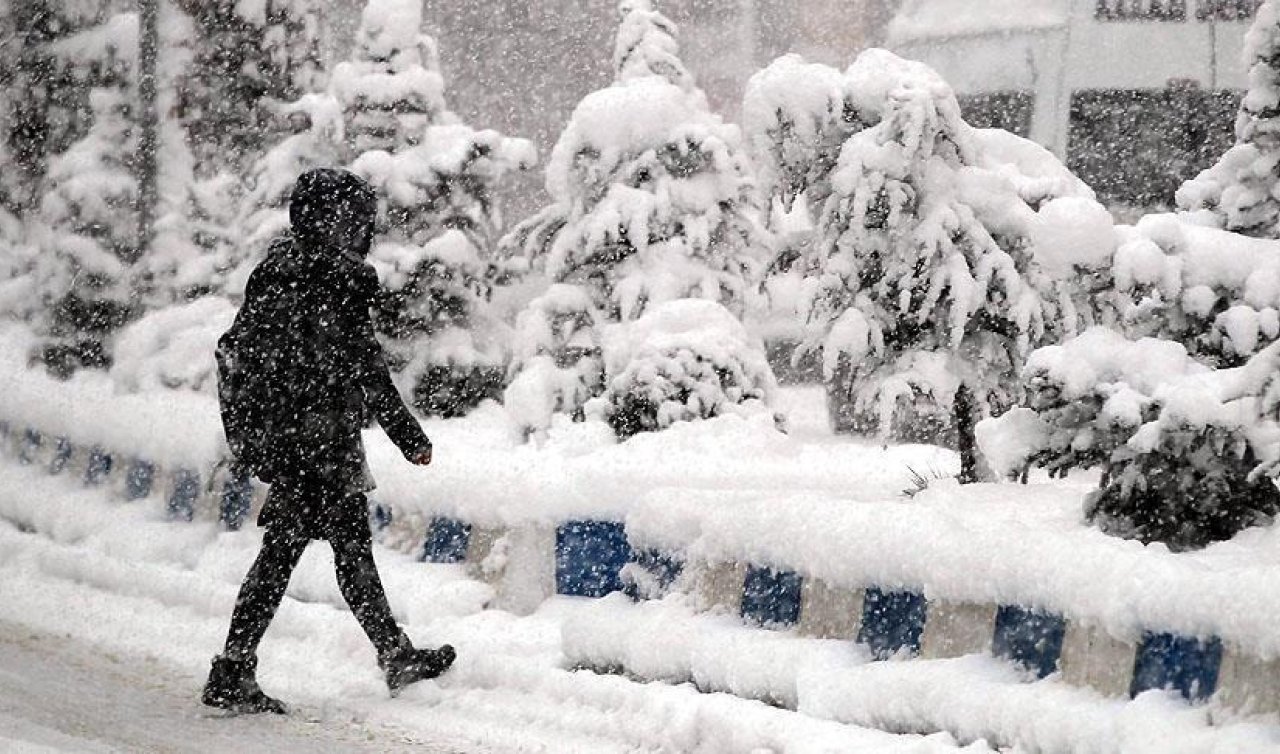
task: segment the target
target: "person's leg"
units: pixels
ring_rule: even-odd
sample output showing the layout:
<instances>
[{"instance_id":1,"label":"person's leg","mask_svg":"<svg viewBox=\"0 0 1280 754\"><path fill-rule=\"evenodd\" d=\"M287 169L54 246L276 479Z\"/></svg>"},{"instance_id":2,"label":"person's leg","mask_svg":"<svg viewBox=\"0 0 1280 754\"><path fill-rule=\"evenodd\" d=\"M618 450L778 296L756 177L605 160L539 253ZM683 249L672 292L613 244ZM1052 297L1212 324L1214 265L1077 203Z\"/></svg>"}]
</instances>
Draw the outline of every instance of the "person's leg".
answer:
<instances>
[{"instance_id":1,"label":"person's leg","mask_svg":"<svg viewBox=\"0 0 1280 754\"><path fill-rule=\"evenodd\" d=\"M245 660L254 656L261 640L280 605L292 573L309 541L290 532L268 527L265 532L261 550L243 581L232 616L223 656L235 660Z\"/></svg>"},{"instance_id":2,"label":"person's leg","mask_svg":"<svg viewBox=\"0 0 1280 754\"><path fill-rule=\"evenodd\" d=\"M337 580L341 593L364 631L375 647L380 658L386 658L403 650L410 643L395 621L373 557L371 540L367 537L357 536L331 543L334 552Z\"/></svg>"}]
</instances>

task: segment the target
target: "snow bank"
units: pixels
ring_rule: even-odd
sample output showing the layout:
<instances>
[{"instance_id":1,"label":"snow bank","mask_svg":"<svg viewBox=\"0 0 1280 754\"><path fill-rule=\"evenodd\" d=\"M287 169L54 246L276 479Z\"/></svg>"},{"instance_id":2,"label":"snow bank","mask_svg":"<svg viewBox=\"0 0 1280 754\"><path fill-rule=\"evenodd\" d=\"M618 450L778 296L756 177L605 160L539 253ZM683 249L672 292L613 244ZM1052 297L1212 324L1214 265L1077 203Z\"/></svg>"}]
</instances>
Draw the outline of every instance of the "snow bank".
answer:
<instances>
[{"instance_id":1,"label":"snow bank","mask_svg":"<svg viewBox=\"0 0 1280 754\"><path fill-rule=\"evenodd\" d=\"M147 393L162 389L184 388L212 395L216 395L216 367L214 356L218 339L230 326L235 317L236 307L223 297L207 296L188 304L177 305L151 312L124 328L115 340L114 361L109 376L124 392Z\"/></svg>"},{"instance_id":2,"label":"snow bank","mask_svg":"<svg viewBox=\"0 0 1280 754\"><path fill-rule=\"evenodd\" d=\"M328 548L315 544L304 555L282 607L262 647L261 683L311 714L427 733L455 748L599 752L657 750L726 754L764 749L792 754L938 754L958 748L950 735L899 735L821 720L725 695L700 694L695 688L635 683L622 678L563 670L560 630L583 604L557 600L527 619L480 608L488 587L465 579L457 567L425 565L379 548L375 551L396 614L416 643L451 642L460 655L449 675L388 700L370 646L337 595ZM51 479L34 470L14 470L0 490L0 517L25 527L25 534L0 521L0 619L44 634L71 637L119 655L178 667L194 684L223 637L239 580L256 552L260 537L251 531L222 535L209 526L163 524L149 505L108 503L98 491L75 490L65 479ZM976 754L990 750L980 745L967 748Z\"/></svg>"},{"instance_id":3,"label":"snow bank","mask_svg":"<svg viewBox=\"0 0 1280 754\"><path fill-rule=\"evenodd\" d=\"M200 469L208 468L227 453L215 400L186 390L166 390L123 395L109 376L84 369L65 382L54 380L41 371L25 368L19 358L0 359L0 382L6 386L0 394L0 419L17 428L29 425L48 435L68 437L74 444L98 444L110 451L139 455L158 463ZM0 328L0 351L12 355L28 353L35 342L28 333L14 326Z\"/></svg>"},{"instance_id":4,"label":"snow bank","mask_svg":"<svg viewBox=\"0 0 1280 754\"><path fill-rule=\"evenodd\" d=\"M847 642L803 638L790 631L764 631L746 628L735 617L695 614L677 597L634 604L613 596L568 617L563 630L565 652L573 661L591 666L619 666L640 678L672 682L691 681L699 687L787 705L815 718L865 725L887 730L943 730L983 752L988 746L1011 747L1013 751L1148 754L1277 750L1272 725L1252 720L1211 720L1203 707L1188 707L1159 692L1144 694L1134 701L1102 698L1091 691L1074 688L1057 679L1030 684L1013 664L981 654L946 660L872 662L864 648Z\"/></svg>"}]
</instances>

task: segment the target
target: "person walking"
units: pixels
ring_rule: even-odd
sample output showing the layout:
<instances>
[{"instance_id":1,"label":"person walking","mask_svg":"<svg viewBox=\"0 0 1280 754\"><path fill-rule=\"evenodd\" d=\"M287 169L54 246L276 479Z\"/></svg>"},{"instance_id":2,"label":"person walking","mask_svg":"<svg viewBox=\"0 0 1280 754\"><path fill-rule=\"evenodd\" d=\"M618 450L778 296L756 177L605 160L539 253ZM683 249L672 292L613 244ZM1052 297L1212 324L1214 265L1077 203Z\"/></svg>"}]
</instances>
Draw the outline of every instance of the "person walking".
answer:
<instances>
[{"instance_id":1,"label":"person walking","mask_svg":"<svg viewBox=\"0 0 1280 754\"><path fill-rule=\"evenodd\" d=\"M273 242L265 259L252 271L236 321L218 343L219 394L224 428L236 465L271 486L257 523L265 529L261 549L241 586L222 653L215 657L202 697L203 704L236 712L287 712L285 704L263 692L256 681L257 647L280 604L294 568L310 540L327 540L332 547L340 592L375 649L390 692L445 672L456 658L452 646L417 650L394 619L373 558L366 494L373 487L360 434L371 414L408 460L423 467L432 461L432 445L397 393L375 335L370 311L378 291L377 275L365 261L372 239L377 202L369 184L346 170L322 168L300 175L289 198L290 234Z\"/></svg>"}]
</instances>

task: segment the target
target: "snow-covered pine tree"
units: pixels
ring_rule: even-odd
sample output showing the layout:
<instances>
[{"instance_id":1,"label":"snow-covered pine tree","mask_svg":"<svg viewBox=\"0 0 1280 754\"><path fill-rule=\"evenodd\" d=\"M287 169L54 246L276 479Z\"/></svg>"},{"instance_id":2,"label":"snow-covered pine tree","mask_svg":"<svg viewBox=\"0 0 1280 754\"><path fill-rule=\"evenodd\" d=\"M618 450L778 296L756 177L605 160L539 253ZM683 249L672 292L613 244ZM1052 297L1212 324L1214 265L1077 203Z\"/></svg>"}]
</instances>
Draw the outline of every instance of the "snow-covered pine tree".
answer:
<instances>
[{"instance_id":1,"label":"snow-covered pine tree","mask_svg":"<svg viewBox=\"0 0 1280 754\"><path fill-rule=\"evenodd\" d=\"M519 225L500 244L505 254L523 258L531 269L545 273L553 283L580 287L606 323L630 322L663 302L690 297L720 302L740 317L748 288L770 244L759 218L760 207L739 130L714 115L679 58L674 25L646 0L628 0L619 5L622 18L614 56L614 84L590 94L579 104L553 150L545 179L553 204ZM523 383L535 377L517 374L507 397L536 395L540 389ZM577 395L590 395L594 387L584 384ZM557 380L547 380L545 390L553 393ZM572 415L578 406L563 407Z\"/></svg>"},{"instance_id":2,"label":"snow-covered pine tree","mask_svg":"<svg viewBox=\"0 0 1280 754\"><path fill-rule=\"evenodd\" d=\"M1045 150L1003 132L978 132L964 122L952 90L931 70L878 49L862 53L845 77L856 120L867 126L847 139L830 179L832 192L822 210L815 266L804 301L811 330L809 346L822 348L834 418L853 430L935 440L950 435L962 454L961 481L974 481L978 474L972 426L987 411L1002 411L1015 401L1019 368L1029 348L1073 333L1080 315L1070 297L1069 281L1082 268L1109 258L1114 245L1110 220L1088 191ZM1099 228L1100 243L1055 243L1063 224ZM1072 222L1046 224L1043 214L1051 208Z\"/></svg>"},{"instance_id":3,"label":"snow-covered pine tree","mask_svg":"<svg viewBox=\"0 0 1280 754\"><path fill-rule=\"evenodd\" d=\"M137 23L135 14L121 12L132 8L128 3L108 0L19 0L8 9L11 27L19 48L10 74L9 91L13 94L5 100L9 160L4 166L6 174L13 177L13 201L22 210L33 210L39 205L41 184L49 158L66 150L72 143L83 137L90 127L91 111L88 92L95 87L121 87L130 77L137 46Z\"/></svg>"},{"instance_id":4,"label":"snow-covered pine tree","mask_svg":"<svg viewBox=\"0 0 1280 754\"><path fill-rule=\"evenodd\" d=\"M1153 337L1180 342L1195 359L1213 368L1230 368L1238 366L1280 336L1280 255L1273 240L1254 238L1189 222L1186 214L1146 215L1133 226L1119 226L1120 243L1111 266L1111 290L1108 294L1117 305L1122 330L1131 337Z\"/></svg>"},{"instance_id":5,"label":"snow-covered pine tree","mask_svg":"<svg viewBox=\"0 0 1280 754\"><path fill-rule=\"evenodd\" d=\"M814 354L798 348L803 338L800 292L813 261L817 221L814 212L821 210L831 192L830 179L845 140L864 125L857 120L856 111L846 97L844 75L833 67L806 62L796 54L779 58L749 79L743 102L743 123L757 170L761 194L766 201L768 224L776 239L774 254L759 285L764 295L756 300L756 318L765 323L764 334L779 357L790 361L789 369L815 371Z\"/></svg>"},{"instance_id":6,"label":"snow-covered pine tree","mask_svg":"<svg viewBox=\"0 0 1280 754\"><path fill-rule=\"evenodd\" d=\"M1216 227L1256 237L1280 238L1280 141L1280 8L1274 0L1268 0L1259 7L1253 25L1246 37L1246 58L1251 62L1248 90L1242 102L1236 122L1236 144L1213 166L1182 186L1176 196L1178 206L1197 215Z\"/></svg>"},{"instance_id":7,"label":"snow-covered pine tree","mask_svg":"<svg viewBox=\"0 0 1280 754\"><path fill-rule=\"evenodd\" d=\"M506 357L499 318L490 311L491 247L502 220L494 199L494 186L509 171L528 168L536 159L532 145L525 140L508 138L491 130L474 131L447 109L434 40L422 32L422 4L416 0L370 0L363 12L352 59L335 66L330 91L341 108L352 170L368 179L380 195L380 226L386 240L375 247L370 259L379 270L386 292L375 321L386 342L392 364L420 411L448 416L460 414L500 391Z\"/></svg>"},{"instance_id":8,"label":"snow-covered pine tree","mask_svg":"<svg viewBox=\"0 0 1280 754\"><path fill-rule=\"evenodd\" d=\"M37 328L47 337L41 356L52 372L66 375L79 366L99 367L109 365L109 352L105 340L135 313L129 283L129 264L137 255L135 207L137 188L131 165L136 139L129 91L124 89L95 89L90 95L93 123L88 134L50 162L40 213L41 228L40 251L32 275L44 309Z\"/></svg>"},{"instance_id":9,"label":"snow-covered pine tree","mask_svg":"<svg viewBox=\"0 0 1280 754\"><path fill-rule=\"evenodd\" d=\"M176 103L193 148L197 179L210 179L222 170L242 175L277 133L274 126L276 108L324 87L320 45L322 6L309 0L178 0L177 5L191 17L195 26L193 61L180 88L184 96Z\"/></svg>"},{"instance_id":10,"label":"snow-covered pine tree","mask_svg":"<svg viewBox=\"0 0 1280 754\"><path fill-rule=\"evenodd\" d=\"M863 127L851 102L846 101L844 76L836 69L825 65L805 62L798 54L780 57L748 80L743 103L744 126L758 170L761 194L789 211L800 197L804 197L810 207L820 210L831 192L830 179L845 140Z\"/></svg>"},{"instance_id":11,"label":"snow-covered pine tree","mask_svg":"<svg viewBox=\"0 0 1280 754\"><path fill-rule=\"evenodd\" d=\"M250 268L259 261L272 240L289 231L288 198L296 178L308 169L341 164L344 156L342 112L336 99L325 93L311 93L281 108L278 115L292 127L292 133L266 151L251 167L247 182L248 187L236 225L239 230L239 241L231 246L222 246L215 267L222 281L221 289L233 296L240 296Z\"/></svg>"}]
</instances>

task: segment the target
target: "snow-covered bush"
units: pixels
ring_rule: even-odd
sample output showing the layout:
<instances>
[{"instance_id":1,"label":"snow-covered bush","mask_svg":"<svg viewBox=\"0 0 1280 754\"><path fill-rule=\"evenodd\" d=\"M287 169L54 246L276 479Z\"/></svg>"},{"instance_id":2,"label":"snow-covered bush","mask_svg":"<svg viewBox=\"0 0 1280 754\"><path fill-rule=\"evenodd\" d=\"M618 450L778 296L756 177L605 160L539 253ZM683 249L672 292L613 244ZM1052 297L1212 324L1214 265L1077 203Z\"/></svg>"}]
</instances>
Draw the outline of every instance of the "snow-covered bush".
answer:
<instances>
[{"instance_id":1,"label":"snow-covered bush","mask_svg":"<svg viewBox=\"0 0 1280 754\"><path fill-rule=\"evenodd\" d=\"M1158 337L1182 343L1193 357L1212 367L1234 367L1280 336L1280 243L1191 224L1185 215L1162 214L1143 217L1135 226L1119 228L1120 242L1110 271L1124 329L1132 336Z\"/></svg>"},{"instance_id":2,"label":"snow-covered bush","mask_svg":"<svg viewBox=\"0 0 1280 754\"><path fill-rule=\"evenodd\" d=\"M528 168L536 160L532 145L525 140L508 138L492 130L473 130L447 109L434 39L422 33L422 4L413 0L371 0L364 9L352 59L335 66L330 92L342 112L346 147L353 171L370 181L379 194L379 228L385 239L370 254L386 290L376 321L380 334L385 336L392 363L421 411L449 416L464 413L484 398L497 397L503 379L505 352L499 319L488 308L492 274L490 248L502 221L494 200L494 186L509 172Z\"/></svg>"},{"instance_id":3,"label":"snow-covered bush","mask_svg":"<svg viewBox=\"0 0 1280 754\"><path fill-rule=\"evenodd\" d=\"M89 133L50 163L40 213L41 228L40 251L31 273L35 290L43 306L37 329L47 337L41 357L54 373L67 374L78 366L107 366L110 357L103 341L135 314L130 295L129 266L138 253L135 205L138 186L130 166L136 137L128 95L119 89L96 89L91 97L94 120Z\"/></svg>"},{"instance_id":4,"label":"snow-covered bush","mask_svg":"<svg viewBox=\"0 0 1280 754\"><path fill-rule=\"evenodd\" d=\"M710 418L729 413L767 412L776 384L760 343L748 335L741 322L720 304L693 298L662 303L634 322L612 327L605 343L604 358L609 377L604 395L588 403L587 411L600 414L619 437L624 439L641 432L662 430L677 422Z\"/></svg>"},{"instance_id":5,"label":"snow-covered bush","mask_svg":"<svg viewBox=\"0 0 1280 754\"><path fill-rule=\"evenodd\" d=\"M374 248L372 259L389 294L384 296L374 318L382 332L390 336L386 348L392 367L399 373L416 406L425 413L447 417L462 415L486 398L498 398L503 381L506 338L503 325L488 307L491 291L488 265L468 236L457 230L450 230L418 247L385 242Z\"/></svg>"},{"instance_id":6,"label":"snow-covered bush","mask_svg":"<svg viewBox=\"0 0 1280 754\"><path fill-rule=\"evenodd\" d=\"M999 474L1019 473L1029 463L1061 473L1073 468L1102 468L1101 486L1086 500L1086 516L1110 533L1147 542L1158 541L1182 550L1229 538L1247 526L1268 522L1280 509L1280 492L1272 479L1280 453L1280 427L1275 423L1280 345L1266 348L1242 367L1214 371L1196 361L1177 343L1149 338L1132 341L1104 328L1095 328L1064 344L1040 349L1031 354L1024 370L1027 392L1023 406L980 425L978 435L985 455Z\"/></svg>"},{"instance_id":7,"label":"snow-covered bush","mask_svg":"<svg viewBox=\"0 0 1280 754\"><path fill-rule=\"evenodd\" d=\"M236 314L236 307L224 297L206 296L187 304L174 305L148 313L122 329L115 341L110 375L118 388L126 392L147 392L159 389L188 389L212 394L216 394L216 367L214 356L217 340L230 326Z\"/></svg>"},{"instance_id":8,"label":"snow-covered bush","mask_svg":"<svg viewBox=\"0 0 1280 754\"><path fill-rule=\"evenodd\" d=\"M896 427L912 428L910 439L948 440L952 431L964 457L962 478L971 480L976 471L970 418L1009 407L1016 400L1018 367L1030 347L1071 334L1088 315L1078 304L1080 283L1106 264L1114 245L1110 219L1088 190L1047 151L1005 132L975 130L964 122L952 90L930 69L880 50L868 50L845 73L844 90L852 122L864 126L846 139L829 179L831 193L820 211L819 236L801 308L809 322L808 348L821 348L837 428L890 435ZM922 436L921 428L937 428L941 435Z\"/></svg>"},{"instance_id":9,"label":"snow-covered bush","mask_svg":"<svg viewBox=\"0 0 1280 754\"><path fill-rule=\"evenodd\" d=\"M1252 236L1275 239L1280 237L1280 118L1280 10L1274 0L1269 0L1259 7L1252 27L1246 37L1246 58L1251 64L1248 90L1242 102L1235 126L1236 144L1213 166L1182 186L1175 196L1179 207L1192 213L1201 221L1216 227Z\"/></svg>"},{"instance_id":10,"label":"snow-covered bush","mask_svg":"<svg viewBox=\"0 0 1280 754\"><path fill-rule=\"evenodd\" d=\"M545 273L553 283L578 286L608 323L633 321L663 302L692 297L718 302L741 317L749 288L764 259L770 240L760 221L757 196L739 130L714 115L678 57L673 24L643 0L621 3L622 23L615 48L615 83L582 99L552 152L545 179L553 204L516 227L500 244L506 255L523 259L532 270Z\"/></svg>"}]
</instances>

